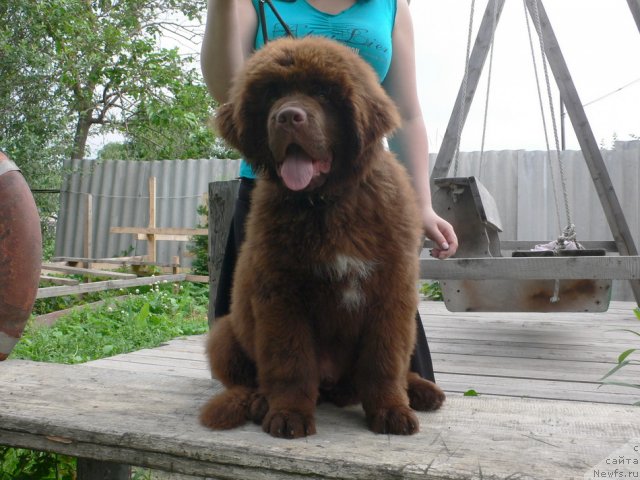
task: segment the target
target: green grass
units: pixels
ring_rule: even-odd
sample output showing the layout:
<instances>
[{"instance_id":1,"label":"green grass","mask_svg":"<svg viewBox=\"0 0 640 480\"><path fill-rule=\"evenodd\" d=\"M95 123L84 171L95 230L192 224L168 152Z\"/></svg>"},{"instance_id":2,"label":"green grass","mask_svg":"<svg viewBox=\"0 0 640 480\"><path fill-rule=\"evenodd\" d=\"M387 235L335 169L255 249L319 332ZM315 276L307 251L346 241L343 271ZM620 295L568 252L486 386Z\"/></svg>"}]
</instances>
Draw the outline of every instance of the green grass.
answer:
<instances>
[{"instance_id":1,"label":"green grass","mask_svg":"<svg viewBox=\"0 0 640 480\"><path fill-rule=\"evenodd\" d=\"M424 282L420 289L420 293L426 296L429 300L438 301L443 301L444 299L442 292L441 285L437 280L433 282Z\"/></svg>"},{"instance_id":2,"label":"green grass","mask_svg":"<svg viewBox=\"0 0 640 480\"><path fill-rule=\"evenodd\" d=\"M51 327L39 326L30 321L21 340L11 354L11 358L16 358L58 363L81 363L96 359L146 348L153 348L170 339L181 336L201 334L207 331L206 311L207 307L207 285L182 283L178 294L172 293L173 284L156 284L130 293L122 300L112 298L96 309L87 306L78 308L68 315L62 317Z\"/></svg>"},{"instance_id":3,"label":"green grass","mask_svg":"<svg viewBox=\"0 0 640 480\"><path fill-rule=\"evenodd\" d=\"M67 315L62 317L51 327L36 325L31 319L21 339L9 358L69 364L79 363L146 348L153 348L172 338L205 333L208 329L207 323L208 285L185 282L180 284L178 292L173 292L174 284L160 283L126 291L108 292L106 302L98 307L79 307ZM68 456L0 446L0 480L76 480L76 460ZM55 302L41 303L39 309L41 314L62 305L66 307L78 303L77 299L59 299ZM135 468L131 479L144 480L152 478L149 471ZM100 296L84 296L83 301L96 301ZM108 298L116 294L125 297L120 299Z\"/></svg>"}]
</instances>

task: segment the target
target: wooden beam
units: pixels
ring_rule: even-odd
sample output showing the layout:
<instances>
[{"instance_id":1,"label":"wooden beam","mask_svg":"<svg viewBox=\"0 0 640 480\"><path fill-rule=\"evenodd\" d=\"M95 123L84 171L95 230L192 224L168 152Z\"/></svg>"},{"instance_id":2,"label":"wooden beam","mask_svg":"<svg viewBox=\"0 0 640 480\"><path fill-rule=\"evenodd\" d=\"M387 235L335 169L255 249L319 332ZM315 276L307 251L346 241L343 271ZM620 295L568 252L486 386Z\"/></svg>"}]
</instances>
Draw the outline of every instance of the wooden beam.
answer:
<instances>
[{"instance_id":1,"label":"wooden beam","mask_svg":"<svg viewBox=\"0 0 640 480\"><path fill-rule=\"evenodd\" d=\"M627 0L630 9L635 22L639 32L640 32L640 0Z\"/></svg>"},{"instance_id":2,"label":"wooden beam","mask_svg":"<svg viewBox=\"0 0 640 480\"><path fill-rule=\"evenodd\" d=\"M526 6L535 24L539 20L545 53L564 102L597 192L616 244L621 255L638 255L638 251L617 196L599 148L594 136L585 112L546 12L540 0L526 0ZM640 303L640 279L630 282L636 301Z\"/></svg>"},{"instance_id":3,"label":"wooden beam","mask_svg":"<svg viewBox=\"0 0 640 480\"><path fill-rule=\"evenodd\" d=\"M88 269L47 263L42 263L42 270L62 272L69 274L75 274L84 276L103 277L107 277L121 279L136 278L135 274L92 269Z\"/></svg>"},{"instance_id":4,"label":"wooden beam","mask_svg":"<svg viewBox=\"0 0 640 480\"><path fill-rule=\"evenodd\" d=\"M195 275L187 274L185 280L190 282L197 283L209 283L209 277L205 275Z\"/></svg>"},{"instance_id":5,"label":"wooden beam","mask_svg":"<svg viewBox=\"0 0 640 480\"><path fill-rule=\"evenodd\" d=\"M191 236L181 235L174 235L154 234L156 241L184 241L186 242L191 240ZM146 240L148 235L138 233L136 237L139 240Z\"/></svg>"},{"instance_id":6,"label":"wooden beam","mask_svg":"<svg viewBox=\"0 0 640 480\"><path fill-rule=\"evenodd\" d=\"M165 267L171 267L173 264L166 263L150 262L143 259L146 257L140 256L133 256L131 257L96 258L74 257L53 257L53 261L59 262L60 261L70 263L80 263L88 261L93 263L121 265L145 265Z\"/></svg>"},{"instance_id":7,"label":"wooden beam","mask_svg":"<svg viewBox=\"0 0 640 480\"><path fill-rule=\"evenodd\" d=\"M84 231L83 255L86 257L92 257L93 246L92 228L93 220L93 198L91 194L86 194L85 203ZM86 262L83 266L88 269L92 268L90 262Z\"/></svg>"},{"instance_id":8,"label":"wooden beam","mask_svg":"<svg viewBox=\"0 0 640 480\"><path fill-rule=\"evenodd\" d=\"M156 177L149 177L149 221L148 225L149 229L156 229ZM156 262L156 239L154 233L147 233L147 253L148 259L152 262Z\"/></svg>"},{"instance_id":9,"label":"wooden beam","mask_svg":"<svg viewBox=\"0 0 640 480\"><path fill-rule=\"evenodd\" d=\"M492 41L493 34L501 15L505 0L489 0L468 62L466 86L463 78L451 116L431 174L432 187L434 178L447 177L458 142L459 129L465 124Z\"/></svg>"},{"instance_id":10,"label":"wooden beam","mask_svg":"<svg viewBox=\"0 0 640 480\"><path fill-rule=\"evenodd\" d=\"M155 227L110 227L110 233L123 234L133 234L156 235L181 235L185 236L204 235L208 235L208 230L203 228L199 229L195 228Z\"/></svg>"},{"instance_id":11,"label":"wooden beam","mask_svg":"<svg viewBox=\"0 0 640 480\"><path fill-rule=\"evenodd\" d=\"M209 283L210 287L208 319L211 326L214 320L215 314L214 310L220 273L234 211L240 182L236 180L224 181L211 182L208 189L209 197L208 209L209 215L208 221L209 237Z\"/></svg>"},{"instance_id":12,"label":"wooden beam","mask_svg":"<svg viewBox=\"0 0 640 480\"><path fill-rule=\"evenodd\" d=\"M92 292L154 284L160 282L178 282L186 280L186 274L178 274L176 275L163 275L148 277L139 277L131 279L121 280L110 280L85 284L81 284L76 286L69 286L47 287L38 289L37 298L46 298Z\"/></svg>"},{"instance_id":13,"label":"wooden beam","mask_svg":"<svg viewBox=\"0 0 640 480\"><path fill-rule=\"evenodd\" d=\"M544 240L500 240L500 246L502 251L519 250L529 250L535 247L535 245L549 243L549 239ZM614 241L587 241L578 242L586 249L603 249L607 252L618 252L617 246ZM434 248L433 242L427 239L424 243L424 248Z\"/></svg>"},{"instance_id":14,"label":"wooden beam","mask_svg":"<svg viewBox=\"0 0 640 480\"><path fill-rule=\"evenodd\" d=\"M421 259L420 266L420 278L436 280L444 279L477 280L500 279L608 279L635 280L640 278L640 256L608 256L588 257L551 257L533 258L529 257L519 258L504 257L500 258L454 258L445 260L427 259Z\"/></svg>"},{"instance_id":15,"label":"wooden beam","mask_svg":"<svg viewBox=\"0 0 640 480\"><path fill-rule=\"evenodd\" d=\"M46 275L41 275L39 280L49 282L58 285L76 285L80 283L78 280L74 279L67 278L57 277Z\"/></svg>"}]
</instances>

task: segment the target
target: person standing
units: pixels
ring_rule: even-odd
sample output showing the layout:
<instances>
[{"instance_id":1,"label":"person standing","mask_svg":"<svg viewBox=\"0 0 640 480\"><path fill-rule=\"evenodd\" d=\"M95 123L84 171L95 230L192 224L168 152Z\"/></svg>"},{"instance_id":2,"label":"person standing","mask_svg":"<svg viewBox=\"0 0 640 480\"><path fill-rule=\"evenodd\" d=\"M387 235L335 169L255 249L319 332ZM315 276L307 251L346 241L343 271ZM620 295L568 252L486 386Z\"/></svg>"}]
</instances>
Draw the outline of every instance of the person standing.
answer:
<instances>
[{"instance_id":1,"label":"person standing","mask_svg":"<svg viewBox=\"0 0 640 480\"><path fill-rule=\"evenodd\" d=\"M397 105L402 119L402 125L388 141L390 148L407 168L411 176L421 209L424 233L435 245L430 254L436 258L443 259L454 255L459 244L453 227L432 209L429 175L427 134L417 94L413 29L408 0L274 0L273 4L295 37L318 35L333 39L352 48L374 68L384 89ZM260 15L260 0L209 0L205 32L201 53L201 66L205 82L211 95L221 104L227 101L229 89L235 74L254 50L264 46L263 25L269 40L286 35L285 28L271 9L264 7L264 19ZM216 297L215 318L227 314L229 310L233 274L238 250L244 239L244 224L250 208L250 197L256 177L247 163L243 161L240 170L240 187L225 253ZM422 322L417 313L417 342L411 361L411 370L428 380L435 381L431 357Z\"/></svg>"}]
</instances>

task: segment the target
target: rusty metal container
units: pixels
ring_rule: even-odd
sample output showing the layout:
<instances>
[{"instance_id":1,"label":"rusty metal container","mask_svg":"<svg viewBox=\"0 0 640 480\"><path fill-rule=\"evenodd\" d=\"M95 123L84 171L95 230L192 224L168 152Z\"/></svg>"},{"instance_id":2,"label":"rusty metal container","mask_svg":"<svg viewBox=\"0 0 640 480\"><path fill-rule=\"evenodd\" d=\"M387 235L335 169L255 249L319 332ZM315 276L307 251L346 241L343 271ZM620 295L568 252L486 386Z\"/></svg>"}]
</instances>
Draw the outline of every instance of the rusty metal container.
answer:
<instances>
[{"instance_id":1,"label":"rusty metal container","mask_svg":"<svg viewBox=\"0 0 640 480\"><path fill-rule=\"evenodd\" d=\"M42 259L42 242L39 216L33 197L25 180L17 167L7 156L0 152L0 361L5 360L19 340L33 307L37 293Z\"/></svg>"}]
</instances>

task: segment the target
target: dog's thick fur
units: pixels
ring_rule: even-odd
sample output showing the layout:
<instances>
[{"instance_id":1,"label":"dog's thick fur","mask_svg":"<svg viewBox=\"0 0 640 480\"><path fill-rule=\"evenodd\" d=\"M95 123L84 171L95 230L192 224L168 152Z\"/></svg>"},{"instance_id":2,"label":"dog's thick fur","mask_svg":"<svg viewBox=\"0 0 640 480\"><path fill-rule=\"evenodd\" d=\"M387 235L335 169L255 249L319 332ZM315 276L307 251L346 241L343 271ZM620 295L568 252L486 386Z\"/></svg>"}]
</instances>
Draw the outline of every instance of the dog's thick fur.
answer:
<instances>
[{"instance_id":1,"label":"dog's thick fur","mask_svg":"<svg viewBox=\"0 0 640 480\"><path fill-rule=\"evenodd\" d=\"M379 84L375 72L355 53L330 39L310 38L274 40L251 57L231 88L230 101L219 109L215 123L224 140L239 150L260 174L252 199L245 240L237 262L230 314L216 320L207 345L212 371L227 389L204 405L200 417L203 424L215 429L233 428L252 418L273 436L293 438L315 433L314 413L317 401L326 400L341 405L362 402L369 428L377 433L410 434L418 431L418 420L411 408L422 410L438 409L445 397L436 385L408 371L415 340L415 315L417 307L418 252L421 241L421 224L414 192L405 170L383 144L383 138L400 124L397 109Z\"/></svg>"}]
</instances>

